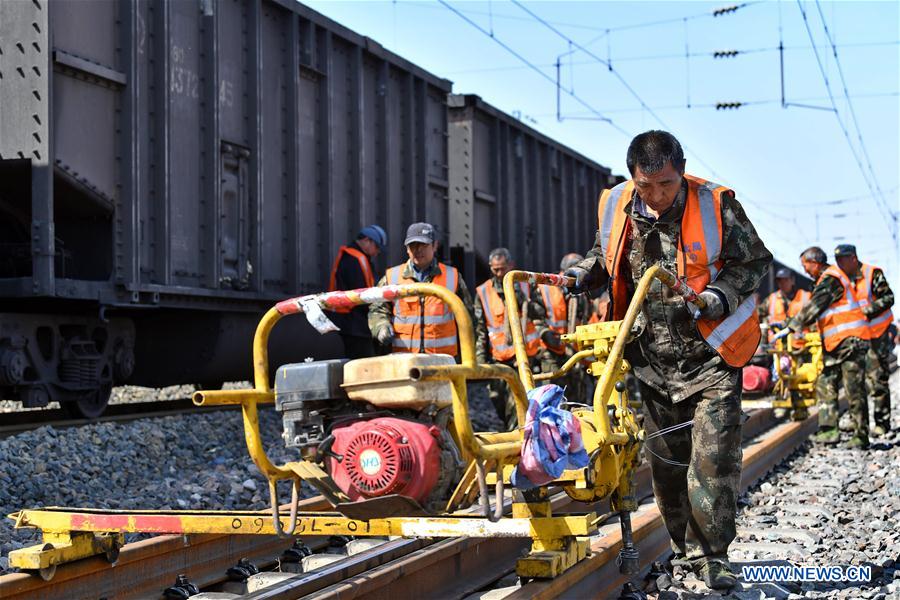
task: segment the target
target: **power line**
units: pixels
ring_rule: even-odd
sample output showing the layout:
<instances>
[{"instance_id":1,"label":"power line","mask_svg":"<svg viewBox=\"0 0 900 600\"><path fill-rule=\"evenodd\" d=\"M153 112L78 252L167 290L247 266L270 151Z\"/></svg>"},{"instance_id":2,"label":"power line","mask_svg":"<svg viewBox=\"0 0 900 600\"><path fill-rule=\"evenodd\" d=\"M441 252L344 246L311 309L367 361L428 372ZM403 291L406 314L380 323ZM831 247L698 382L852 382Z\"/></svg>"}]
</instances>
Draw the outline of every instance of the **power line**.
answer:
<instances>
[{"instance_id":1,"label":"power line","mask_svg":"<svg viewBox=\"0 0 900 600\"><path fill-rule=\"evenodd\" d=\"M594 59L598 62L607 66L609 71L616 77L625 88L654 119L666 130L672 130L646 103L637 93L617 70L613 68L612 63L601 58L589 50L560 31L551 24L522 4L519 0L511 0L512 3L576 48ZM722 180L721 176L707 163L698 155L689 150L694 156L700 164L707 168L710 173L718 179Z\"/></svg>"},{"instance_id":2,"label":"power line","mask_svg":"<svg viewBox=\"0 0 900 600\"><path fill-rule=\"evenodd\" d=\"M719 102L709 102L707 103L692 103L689 108L682 104L660 105L652 107L656 111L673 110L715 109ZM773 104L780 104L780 98L762 99L741 101L741 106L752 106L756 107ZM852 95L851 97L858 99L900 97L900 92L884 92L878 93ZM613 108L603 110L606 115L642 112L644 108ZM797 99L803 102L828 101L828 97L807 97ZM566 114L566 119L575 119L585 116L577 112ZM537 118L554 117L555 113L532 115ZM830 108L826 109L831 112Z\"/></svg>"},{"instance_id":3,"label":"power line","mask_svg":"<svg viewBox=\"0 0 900 600\"><path fill-rule=\"evenodd\" d=\"M829 80L818 52L807 16L801 0L797 0L798 5L813 49L820 72L823 78L833 111L850 150L872 196L876 198L876 203L879 209L888 220L888 227L896 241L896 220L890 208L884 205L873 186L873 182L869 177L851 140L850 135L838 111Z\"/></svg>"},{"instance_id":4,"label":"power line","mask_svg":"<svg viewBox=\"0 0 900 600\"><path fill-rule=\"evenodd\" d=\"M559 88L558 82L544 72L539 68L493 34L483 28L461 12L452 6L445 0L437 0L443 5L479 31L491 39L517 58L527 65L535 72ZM567 90L563 90L570 96L596 116L600 120L607 123L625 136L631 135L584 100L572 92Z\"/></svg>"},{"instance_id":5,"label":"power line","mask_svg":"<svg viewBox=\"0 0 900 600\"><path fill-rule=\"evenodd\" d=\"M816 4L825 33L831 47L841 82L843 90L857 135L860 147L867 164L868 169L881 200L885 204L889 214L893 218L894 226L893 228L895 240L897 235L897 215L888 207L881 190L879 181L874 171L862 134L848 90L842 67L839 58L837 49L827 25L819 0L816 0Z\"/></svg>"},{"instance_id":6,"label":"power line","mask_svg":"<svg viewBox=\"0 0 900 600\"><path fill-rule=\"evenodd\" d=\"M736 52L738 56L744 55L775 52L779 51L779 46L725 50L711 50L689 52L686 56L684 52L678 53L616 57L616 62L635 62L673 59L682 59L687 56L691 58L717 58L716 53L731 52ZM520 70L528 67L520 65L510 65L506 66L488 67L450 71L444 74L451 75L486 72L496 72ZM835 47L844 49L849 48L891 46L900 46L900 40L881 42L867 42L839 44ZM590 60L574 61L570 60L566 63L569 67L591 65L596 64L596 60ZM783 46L784 51L803 51L808 50L810 46ZM536 63L539 68L553 68L556 63ZM563 54L561 58L573 52L569 51Z\"/></svg>"}]
</instances>

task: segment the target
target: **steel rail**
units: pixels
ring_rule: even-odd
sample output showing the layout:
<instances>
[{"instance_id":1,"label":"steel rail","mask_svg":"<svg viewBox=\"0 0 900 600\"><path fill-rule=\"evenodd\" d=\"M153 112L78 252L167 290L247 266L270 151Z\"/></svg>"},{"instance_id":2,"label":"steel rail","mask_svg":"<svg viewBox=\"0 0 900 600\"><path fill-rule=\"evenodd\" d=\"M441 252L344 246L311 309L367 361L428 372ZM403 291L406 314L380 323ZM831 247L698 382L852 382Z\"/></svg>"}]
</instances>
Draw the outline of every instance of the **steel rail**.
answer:
<instances>
[{"instance_id":1,"label":"steel rail","mask_svg":"<svg viewBox=\"0 0 900 600\"><path fill-rule=\"evenodd\" d=\"M592 555L553 580L532 582L506 596L504 600L514 600L552 598L612 597L618 594L619 589L630 577L619 574L615 564L615 557L621 544L617 525L610 531L600 531L607 534L593 540L591 546ZM740 489L745 491L766 475L800 446L818 427L817 414L813 414L804 421L784 423L773 428L764 438L744 447L742 474ZM635 543L640 555L642 573L646 570L652 562L664 558L670 551L667 534L659 511L654 502L642 506L632 517Z\"/></svg>"},{"instance_id":2,"label":"steel rail","mask_svg":"<svg viewBox=\"0 0 900 600\"><path fill-rule=\"evenodd\" d=\"M191 398L180 398L173 400L161 400L142 402L115 404L110 404L100 417L93 419L73 417L63 409L31 410L0 413L0 438L6 437L45 426L60 428L78 427L92 424L112 422L124 422L146 418L173 416L188 413L195 413L237 408L232 406L217 406L199 407L194 404Z\"/></svg>"},{"instance_id":3,"label":"steel rail","mask_svg":"<svg viewBox=\"0 0 900 600\"><path fill-rule=\"evenodd\" d=\"M483 588L514 569L515 558L528 546L528 540L505 538L453 538L437 540L398 540L339 562L317 572L299 575L270 590L257 592L259 598L299 597L304 594L312 594L339 597L404 597L404 589L414 595L421 589L435 595L453 597ZM225 581L225 571L244 556L263 566L271 563L291 542L273 537L194 535L189 536L161 536L126 545L122 548L117 562L112 565L99 557L59 566L55 577L49 583L27 573L16 573L0 577L0 596L6 600L40 597L50 599L79 597L137 598L159 593L173 583L177 574L184 573L202 589ZM754 437L774 423L771 410L753 410L743 428L744 440ZM589 507L572 501L562 493L553 497L554 513L584 512L589 508L601 514L609 510L606 501ZM649 470L645 464L635 474L640 497L651 494ZM319 497L303 501L302 510L324 510L329 506ZM634 523L638 526L646 507L642 507ZM311 538L302 538L309 546Z\"/></svg>"}]
</instances>

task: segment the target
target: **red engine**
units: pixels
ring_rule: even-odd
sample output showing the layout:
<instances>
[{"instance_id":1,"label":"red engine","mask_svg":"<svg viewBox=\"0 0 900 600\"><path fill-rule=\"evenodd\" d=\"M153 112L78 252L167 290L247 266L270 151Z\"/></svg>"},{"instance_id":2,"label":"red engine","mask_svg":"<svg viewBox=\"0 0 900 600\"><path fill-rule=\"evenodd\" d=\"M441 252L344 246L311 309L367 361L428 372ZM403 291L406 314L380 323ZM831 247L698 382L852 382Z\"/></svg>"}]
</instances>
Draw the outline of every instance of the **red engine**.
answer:
<instances>
[{"instance_id":1,"label":"red engine","mask_svg":"<svg viewBox=\"0 0 900 600\"><path fill-rule=\"evenodd\" d=\"M768 392L772 388L771 374L768 368L752 365L748 365L743 368L742 379L743 388L744 392L760 394Z\"/></svg>"},{"instance_id":2,"label":"red engine","mask_svg":"<svg viewBox=\"0 0 900 600\"><path fill-rule=\"evenodd\" d=\"M424 504L439 478L441 470L441 448L438 440L442 432L437 426L391 417L383 417L354 423L333 429L334 441L330 451L341 457L340 461L332 456L328 458L328 469L336 484L354 500L396 494L410 497Z\"/></svg>"}]
</instances>

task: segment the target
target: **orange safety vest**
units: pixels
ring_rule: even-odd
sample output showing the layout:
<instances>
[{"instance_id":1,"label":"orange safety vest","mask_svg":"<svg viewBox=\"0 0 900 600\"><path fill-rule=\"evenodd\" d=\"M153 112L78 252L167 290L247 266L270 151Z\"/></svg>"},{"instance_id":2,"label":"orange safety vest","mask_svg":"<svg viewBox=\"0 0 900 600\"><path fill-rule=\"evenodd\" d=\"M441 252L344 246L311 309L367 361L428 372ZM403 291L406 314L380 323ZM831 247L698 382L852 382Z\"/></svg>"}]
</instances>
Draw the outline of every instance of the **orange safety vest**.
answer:
<instances>
[{"instance_id":1,"label":"orange safety vest","mask_svg":"<svg viewBox=\"0 0 900 600\"><path fill-rule=\"evenodd\" d=\"M375 282L373 272L368 257L361 251L355 248L346 246L341 246L334 261L330 277L328 292L337 291L336 282L337 271L341 260L345 253L355 258L358 262L364 277L366 287L375 287ZM344 313L349 313L352 309L352 307L336 309L335 312Z\"/></svg>"},{"instance_id":2,"label":"orange safety vest","mask_svg":"<svg viewBox=\"0 0 900 600\"><path fill-rule=\"evenodd\" d=\"M515 358L515 350L512 343L512 338L507 336L506 321L506 307L493 285L493 280L489 279L476 289L482 305L488 330L492 356L497 361L504 362ZM531 357L535 356L539 349L539 337L533 323L529 319L525 326L524 338L527 355ZM530 286L523 282L517 282L526 298L530 298Z\"/></svg>"},{"instance_id":3,"label":"orange safety vest","mask_svg":"<svg viewBox=\"0 0 900 600\"><path fill-rule=\"evenodd\" d=\"M411 296L393 300L393 352L402 352L457 355L458 349L457 326L453 314L448 306L438 298L431 296L425 297ZM445 287L453 293L457 292L459 278L457 269L438 262L439 274L430 282ZM418 283L413 279L404 277L403 273L406 263L388 269L386 276L387 282L392 285Z\"/></svg>"},{"instance_id":4,"label":"orange safety vest","mask_svg":"<svg viewBox=\"0 0 900 600\"><path fill-rule=\"evenodd\" d=\"M721 215L721 197L727 188L690 175L684 175L688 190L677 246L677 273L697 294L715 280L725 261L720 256L723 238L723 227ZM627 258L623 256L625 243L630 233L631 220L624 210L632 198L634 183L630 180L602 192L598 207L598 225L601 248L604 254L611 287L610 294L613 310L612 320L623 319L629 303L627 288L620 270L627 267ZM697 321L698 331L711 347L732 367L741 367L749 361L758 347L761 335L757 319L755 295L751 294L730 314L716 320L702 318Z\"/></svg>"},{"instance_id":5,"label":"orange safety vest","mask_svg":"<svg viewBox=\"0 0 900 600\"><path fill-rule=\"evenodd\" d=\"M801 289L797 289L793 298L788 304L786 313L780 295L780 291L773 292L767 299L768 315L769 324L776 323L785 323L787 319L796 316L800 311L805 303L809 301L811 297L811 293ZM770 329L768 335L770 344L776 333ZM797 340L794 344L795 347L802 347L804 344L803 340Z\"/></svg>"},{"instance_id":6,"label":"orange safety vest","mask_svg":"<svg viewBox=\"0 0 900 600\"><path fill-rule=\"evenodd\" d=\"M818 319L818 327L823 339L825 349L830 352L837 348L842 341L850 337L857 337L864 340L869 340L869 323L861 309L861 301L867 298L865 283L854 284L840 268L830 264L817 281L817 285L827 276L831 276L839 280L843 287L844 292L839 300L831 305ZM865 277L859 278L864 283Z\"/></svg>"},{"instance_id":7,"label":"orange safety vest","mask_svg":"<svg viewBox=\"0 0 900 600\"><path fill-rule=\"evenodd\" d=\"M539 289L547 314L546 323L551 330L561 335L567 333L568 327L568 304L562 289L556 286L546 285L541 284ZM541 346L559 355L565 354L565 345L552 346L540 339Z\"/></svg>"},{"instance_id":8,"label":"orange safety vest","mask_svg":"<svg viewBox=\"0 0 900 600\"><path fill-rule=\"evenodd\" d=\"M888 330L893 319L893 314L890 307L883 312L869 321L869 325L870 339L874 340L882 336ZM861 269L865 287L865 296L863 306L870 304L874 301L872 294L872 286L874 274L877 267L866 264L861 264Z\"/></svg>"}]
</instances>

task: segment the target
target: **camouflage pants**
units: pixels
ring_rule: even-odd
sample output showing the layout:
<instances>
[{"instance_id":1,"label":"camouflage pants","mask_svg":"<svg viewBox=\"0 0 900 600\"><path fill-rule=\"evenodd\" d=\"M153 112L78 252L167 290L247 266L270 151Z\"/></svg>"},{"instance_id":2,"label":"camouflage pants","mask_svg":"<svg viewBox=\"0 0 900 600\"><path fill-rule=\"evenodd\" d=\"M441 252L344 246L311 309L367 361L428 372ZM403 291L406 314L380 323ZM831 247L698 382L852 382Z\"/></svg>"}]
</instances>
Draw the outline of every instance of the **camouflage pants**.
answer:
<instances>
[{"instance_id":1,"label":"camouflage pants","mask_svg":"<svg viewBox=\"0 0 900 600\"><path fill-rule=\"evenodd\" d=\"M515 400L506 383L500 380L491 380L489 384L489 392L491 401L500 420L504 425L504 431L512 431L518 427L518 423L515 402ZM498 364L504 364L516 370L517 368L515 359L501 362Z\"/></svg>"},{"instance_id":2,"label":"camouflage pants","mask_svg":"<svg viewBox=\"0 0 900 600\"><path fill-rule=\"evenodd\" d=\"M839 413L838 394L840 386L844 387L854 428L854 435L868 437L868 411L864 380L864 373L866 361L866 348L860 348L841 361L835 364L826 364L816 383L816 390L819 411L818 416L819 428L834 428L838 427Z\"/></svg>"},{"instance_id":3,"label":"camouflage pants","mask_svg":"<svg viewBox=\"0 0 900 600\"><path fill-rule=\"evenodd\" d=\"M736 534L735 522L742 461L741 434L742 415L740 405L741 381L739 369L718 383L678 403L674 403L647 385L639 383L644 412L644 428L648 436L661 429L694 419L693 427L681 429L647 441L645 451L650 464L655 498L672 541L673 550L691 560L707 557L726 558L728 549Z\"/></svg>"},{"instance_id":4,"label":"camouflage pants","mask_svg":"<svg viewBox=\"0 0 900 600\"><path fill-rule=\"evenodd\" d=\"M888 362L892 350L891 345L890 332L888 331L878 338L870 341L870 348L866 356L866 369L865 378L868 396L871 400L875 424L890 430L890 420L891 410L890 405L889 372Z\"/></svg>"}]
</instances>

